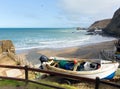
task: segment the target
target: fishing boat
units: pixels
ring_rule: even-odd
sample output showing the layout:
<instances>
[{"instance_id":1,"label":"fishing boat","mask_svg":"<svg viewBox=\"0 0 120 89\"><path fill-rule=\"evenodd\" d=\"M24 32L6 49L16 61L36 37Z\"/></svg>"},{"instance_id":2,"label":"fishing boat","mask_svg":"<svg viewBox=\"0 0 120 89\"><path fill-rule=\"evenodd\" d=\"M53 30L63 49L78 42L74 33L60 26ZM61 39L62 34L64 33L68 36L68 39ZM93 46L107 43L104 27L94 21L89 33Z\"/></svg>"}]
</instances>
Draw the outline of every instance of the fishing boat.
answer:
<instances>
[{"instance_id":1,"label":"fishing boat","mask_svg":"<svg viewBox=\"0 0 120 89\"><path fill-rule=\"evenodd\" d=\"M53 58L46 59L43 57L39 60L41 61L41 65L40 68L45 70L54 71L59 73L70 74L68 75L73 75L85 78L96 79L94 78L99 77L101 79L111 79L115 76L115 72L117 71L119 64L118 62L109 61L105 60L96 59L92 60L82 59L72 59L74 60L68 59L66 60L65 58L51 57Z\"/></svg>"}]
</instances>

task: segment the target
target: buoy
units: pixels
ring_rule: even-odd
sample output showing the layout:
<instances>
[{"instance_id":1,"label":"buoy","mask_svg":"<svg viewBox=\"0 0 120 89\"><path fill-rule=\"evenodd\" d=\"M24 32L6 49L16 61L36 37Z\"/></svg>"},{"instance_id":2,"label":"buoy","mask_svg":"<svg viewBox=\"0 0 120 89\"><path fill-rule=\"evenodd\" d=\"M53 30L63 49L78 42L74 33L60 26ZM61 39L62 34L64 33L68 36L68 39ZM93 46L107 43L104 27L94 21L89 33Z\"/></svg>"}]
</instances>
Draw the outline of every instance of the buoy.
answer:
<instances>
[{"instance_id":1,"label":"buoy","mask_svg":"<svg viewBox=\"0 0 120 89\"><path fill-rule=\"evenodd\" d=\"M77 64L78 61L75 59L74 60L74 64Z\"/></svg>"}]
</instances>

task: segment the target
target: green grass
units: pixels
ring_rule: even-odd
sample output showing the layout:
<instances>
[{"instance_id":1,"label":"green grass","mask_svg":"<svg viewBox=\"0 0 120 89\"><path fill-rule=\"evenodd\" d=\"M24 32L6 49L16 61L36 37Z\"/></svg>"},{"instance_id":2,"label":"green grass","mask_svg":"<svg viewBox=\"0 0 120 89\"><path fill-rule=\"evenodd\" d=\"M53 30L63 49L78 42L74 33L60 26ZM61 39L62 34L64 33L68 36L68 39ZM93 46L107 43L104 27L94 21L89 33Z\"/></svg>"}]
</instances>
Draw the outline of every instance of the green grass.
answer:
<instances>
[{"instance_id":1,"label":"green grass","mask_svg":"<svg viewBox=\"0 0 120 89\"><path fill-rule=\"evenodd\" d=\"M18 87L23 87L25 88L19 88L22 89L53 89L55 88L48 87L41 85L32 83L28 83L28 84L29 85L25 86L25 82L18 81L12 80L1 79L0 82L0 89L4 89L3 87L7 87L9 88L5 88L5 89L15 89ZM77 89L77 87L70 85L60 84L56 82L52 81L48 81L51 80L52 80L50 76L50 80L49 78L46 80L42 79L41 81L41 79L37 81L45 84L52 85L62 87L66 89ZM120 69L119 67L116 73L116 75L120 75Z\"/></svg>"},{"instance_id":2,"label":"green grass","mask_svg":"<svg viewBox=\"0 0 120 89\"><path fill-rule=\"evenodd\" d=\"M12 80L1 79L0 82L0 89L4 89L3 87L7 87L9 88L5 88L5 89L15 89L18 87L23 87L25 88L19 88L22 89L53 89L55 88L47 87L45 86L32 83L28 83L28 84L29 85L25 86L25 82L18 81ZM77 87L70 85L60 84L53 81L48 81L50 80L48 77L48 80L38 80L39 82L44 83L50 85L52 85L62 87L66 89L77 89ZM120 68L119 68L116 73L116 75L120 75Z\"/></svg>"},{"instance_id":3,"label":"green grass","mask_svg":"<svg viewBox=\"0 0 120 89\"><path fill-rule=\"evenodd\" d=\"M17 87L23 86L21 87L24 87L24 89L53 89L55 88L47 87L45 86L32 83L28 83L27 87L24 82L12 80L8 80L2 79L4 80L0 80L0 88L1 89L1 87L9 87L7 88L12 87L14 88ZM13 88L11 88L9 88L11 89Z\"/></svg>"},{"instance_id":4,"label":"green grass","mask_svg":"<svg viewBox=\"0 0 120 89\"><path fill-rule=\"evenodd\" d=\"M67 89L75 89L77 88L71 85L65 84L60 84L56 82L50 81L42 80L43 83L50 84L55 86L59 86L64 88ZM40 80L39 79L39 81L40 81Z\"/></svg>"},{"instance_id":5,"label":"green grass","mask_svg":"<svg viewBox=\"0 0 120 89\"><path fill-rule=\"evenodd\" d=\"M16 89L16 87L24 87L24 89L56 89L54 88L53 88L41 85L32 83L28 83L27 87L25 84L26 83L21 81L9 80L3 79L1 80L0 81L0 89L4 89L4 87L7 87L10 89ZM46 83L44 84L52 85L65 88L66 89L77 89L73 86L72 86L64 84L59 84L55 82L53 82L42 80L43 81L39 80L41 83ZM5 89L6 89L7 88L5 88Z\"/></svg>"},{"instance_id":6,"label":"green grass","mask_svg":"<svg viewBox=\"0 0 120 89\"><path fill-rule=\"evenodd\" d=\"M23 85L25 83L18 81L10 80L6 80L2 79L0 81L0 86L6 86L6 85L10 86Z\"/></svg>"}]
</instances>

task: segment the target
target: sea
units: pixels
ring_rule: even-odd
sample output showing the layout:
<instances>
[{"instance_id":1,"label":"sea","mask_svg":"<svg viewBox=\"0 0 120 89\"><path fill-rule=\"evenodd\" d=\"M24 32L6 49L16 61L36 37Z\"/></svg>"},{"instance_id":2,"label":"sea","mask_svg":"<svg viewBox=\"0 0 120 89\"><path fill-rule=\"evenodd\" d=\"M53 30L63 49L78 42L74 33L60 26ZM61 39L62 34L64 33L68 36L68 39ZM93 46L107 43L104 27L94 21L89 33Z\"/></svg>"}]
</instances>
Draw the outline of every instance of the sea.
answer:
<instances>
[{"instance_id":1,"label":"sea","mask_svg":"<svg viewBox=\"0 0 120 89\"><path fill-rule=\"evenodd\" d=\"M76 28L0 28L0 40L12 40L13 43L17 51L21 50L34 49L34 48L43 49L49 48L51 49L71 47L78 46L82 46L91 44L96 43L107 41L115 40L116 38L104 36L98 35L87 35L86 36L87 32L86 30L76 30Z\"/></svg>"}]
</instances>

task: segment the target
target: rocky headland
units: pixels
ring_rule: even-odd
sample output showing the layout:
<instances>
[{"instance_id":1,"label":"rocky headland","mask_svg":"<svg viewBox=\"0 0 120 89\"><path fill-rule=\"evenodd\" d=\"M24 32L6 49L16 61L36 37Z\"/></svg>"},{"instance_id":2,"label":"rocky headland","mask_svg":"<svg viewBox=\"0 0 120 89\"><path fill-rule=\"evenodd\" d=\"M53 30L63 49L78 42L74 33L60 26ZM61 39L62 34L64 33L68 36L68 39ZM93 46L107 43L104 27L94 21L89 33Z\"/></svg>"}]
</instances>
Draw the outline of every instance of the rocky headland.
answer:
<instances>
[{"instance_id":1,"label":"rocky headland","mask_svg":"<svg viewBox=\"0 0 120 89\"><path fill-rule=\"evenodd\" d=\"M103 19L105 20L100 20L95 22L88 28L89 30L89 32L93 31L97 29L103 29L110 23L111 19Z\"/></svg>"},{"instance_id":2,"label":"rocky headland","mask_svg":"<svg viewBox=\"0 0 120 89\"><path fill-rule=\"evenodd\" d=\"M117 10L116 10L112 18L113 19L106 19L97 21L92 24L89 28L88 32L94 32L97 28L97 30L101 29L100 30L102 29L103 33L110 36L115 36L120 37L120 8Z\"/></svg>"},{"instance_id":3,"label":"rocky headland","mask_svg":"<svg viewBox=\"0 0 120 89\"><path fill-rule=\"evenodd\" d=\"M103 31L107 34L114 36L120 36L120 8L114 13L113 17L110 22L105 28Z\"/></svg>"}]
</instances>

